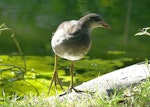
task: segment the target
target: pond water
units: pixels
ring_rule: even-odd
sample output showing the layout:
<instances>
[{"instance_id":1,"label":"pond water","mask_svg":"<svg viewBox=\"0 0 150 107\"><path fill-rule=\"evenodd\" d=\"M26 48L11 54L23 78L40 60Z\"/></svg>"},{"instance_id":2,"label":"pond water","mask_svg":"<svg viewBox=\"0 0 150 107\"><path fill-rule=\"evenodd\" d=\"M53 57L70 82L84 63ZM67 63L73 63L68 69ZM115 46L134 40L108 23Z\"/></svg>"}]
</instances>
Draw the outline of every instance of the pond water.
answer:
<instances>
[{"instance_id":1,"label":"pond water","mask_svg":"<svg viewBox=\"0 0 150 107\"><path fill-rule=\"evenodd\" d=\"M14 95L15 94L19 96L23 96L32 94L33 95L47 95L48 90L51 79L53 74L54 58L55 57L45 56L26 56L25 58L26 64L26 68L25 70L23 61L20 56L11 56L1 55L0 58L0 70L1 74L0 75L1 93L3 93L8 96L10 95ZM75 63L74 82L75 86L92 79L119 68L123 67L125 62L129 62L133 60L128 58L112 60L94 59L90 59L86 56L85 58ZM65 60L63 59L59 59L58 62L58 70L59 76L65 89L69 86L70 80L70 75L69 71L70 61ZM55 90L54 85L52 88L51 95L55 94ZM57 89L61 92L59 85ZM1 96L3 99L3 94Z\"/></svg>"}]
</instances>

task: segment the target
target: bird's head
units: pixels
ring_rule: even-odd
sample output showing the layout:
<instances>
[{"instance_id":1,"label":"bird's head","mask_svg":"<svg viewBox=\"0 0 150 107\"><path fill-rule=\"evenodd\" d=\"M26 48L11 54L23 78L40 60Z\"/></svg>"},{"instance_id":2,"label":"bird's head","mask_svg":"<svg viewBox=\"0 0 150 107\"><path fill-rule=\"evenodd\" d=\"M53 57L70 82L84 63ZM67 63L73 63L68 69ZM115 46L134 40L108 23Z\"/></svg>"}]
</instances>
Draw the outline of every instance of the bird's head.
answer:
<instances>
[{"instance_id":1,"label":"bird's head","mask_svg":"<svg viewBox=\"0 0 150 107\"><path fill-rule=\"evenodd\" d=\"M109 24L105 22L103 18L98 14L94 13L90 13L92 14L89 14L83 17L78 21L81 22L82 25L87 27L91 29L99 27L110 28Z\"/></svg>"}]
</instances>

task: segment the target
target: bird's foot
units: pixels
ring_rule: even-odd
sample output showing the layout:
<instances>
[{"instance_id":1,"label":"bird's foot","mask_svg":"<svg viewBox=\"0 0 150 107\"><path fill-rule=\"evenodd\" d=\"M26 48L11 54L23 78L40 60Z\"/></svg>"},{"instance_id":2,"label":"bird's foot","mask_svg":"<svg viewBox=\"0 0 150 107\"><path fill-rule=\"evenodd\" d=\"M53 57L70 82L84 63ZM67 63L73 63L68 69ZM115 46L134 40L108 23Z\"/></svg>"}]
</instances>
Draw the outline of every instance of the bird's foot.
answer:
<instances>
[{"instance_id":1,"label":"bird's foot","mask_svg":"<svg viewBox=\"0 0 150 107\"><path fill-rule=\"evenodd\" d=\"M88 93L93 94L95 92L84 91L73 88L75 87L70 88L72 87L69 88L63 93L59 95L60 97L72 92L73 91L77 93Z\"/></svg>"},{"instance_id":2,"label":"bird's foot","mask_svg":"<svg viewBox=\"0 0 150 107\"><path fill-rule=\"evenodd\" d=\"M75 89L74 87L71 87L69 88L63 93L58 96L62 96L72 92L73 90L77 93L83 92L83 91Z\"/></svg>"},{"instance_id":3,"label":"bird's foot","mask_svg":"<svg viewBox=\"0 0 150 107\"><path fill-rule=\"evenodd\" d=\"M54 82L54 84L56 89L57 89L57 82L59 84L61 89L64 91L64 89L58 76L57 72L54 72L54 74L51 81L49 88L48 94L50 94L51 89Z\"/></svg>"}]
</instances>

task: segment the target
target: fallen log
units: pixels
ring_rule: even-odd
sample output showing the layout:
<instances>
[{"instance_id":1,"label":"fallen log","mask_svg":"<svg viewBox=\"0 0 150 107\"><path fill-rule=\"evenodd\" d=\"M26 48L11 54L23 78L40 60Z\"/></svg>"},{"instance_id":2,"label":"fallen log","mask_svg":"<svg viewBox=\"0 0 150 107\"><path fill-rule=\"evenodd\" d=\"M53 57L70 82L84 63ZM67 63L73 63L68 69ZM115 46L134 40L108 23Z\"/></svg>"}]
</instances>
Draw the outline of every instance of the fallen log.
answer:
<instances>
[{"instance_id":1,"label":"fallen log","mask_svg":"<svg viewBox=\"0 0 150 107\"><path fill-rule=\"evenodd\" d=\"M81 90L88 91L87 93L80 93L72 92L66 95L59 97L57 97L57 100L61 101L61 102L66 100L69 101L79 101L87 97L92 97L92 94L88 92L93 92L99 95L103 95L104 94L109 95L113 92L114 88L116 90L124 87L128 87L129 86L138 84L150 77L150 61L148 62L143 62L139 63L123 68L114 71L96 78L84 83L80 85L75 87L77 89ZM45 99L51 101L56 98L56 96L54 96L47 99Z\"/></svg>"}]
</instances>

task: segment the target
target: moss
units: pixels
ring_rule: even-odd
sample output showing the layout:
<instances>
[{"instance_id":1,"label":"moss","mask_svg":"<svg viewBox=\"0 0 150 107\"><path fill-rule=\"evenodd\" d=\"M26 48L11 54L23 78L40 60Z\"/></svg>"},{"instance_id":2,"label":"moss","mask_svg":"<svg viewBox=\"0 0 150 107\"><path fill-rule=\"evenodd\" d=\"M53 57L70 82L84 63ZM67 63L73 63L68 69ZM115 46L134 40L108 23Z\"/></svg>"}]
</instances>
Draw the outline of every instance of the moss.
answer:
<instances>
[{"instance_id":1,"label":"moss","mask_svg":"<svg viewBox=\"0 0 150 107\"><path fill-rule=\"evenodd\" d=\"M18 56L13 56L1 55L0 58L0 77L1 83L0 81L1 87L1 93L4 93L5 93L5 95L11 95L16 92L18 96L22 96L27 95L32 93L34 95L39 95L45 93L46 96L47 94L50 82L51 79L53 74L54 58L50 56L25 56L27 70L24 74L24 65L22 59ZM123 66L125 62L130 61L128 58L115 59L111 60L95 59L90 59L89 57L85 57L85 58L79 61L77 61L75 65L74 80L75 85L77 85L81 84L81 83L97 77L104 74L112 71ZM65 89L69 86L70 80L70 75L69 71L70 67L70 61L62 59L58 59L58 73L61 80ZM53 90L51 94L55 94L56 91L54 86L53 85L52 90ZM59 85L58 87L58 92L61 92ZM3 95L3 94L0 96L2 97Z\"/></svg>"}]
</instances>

